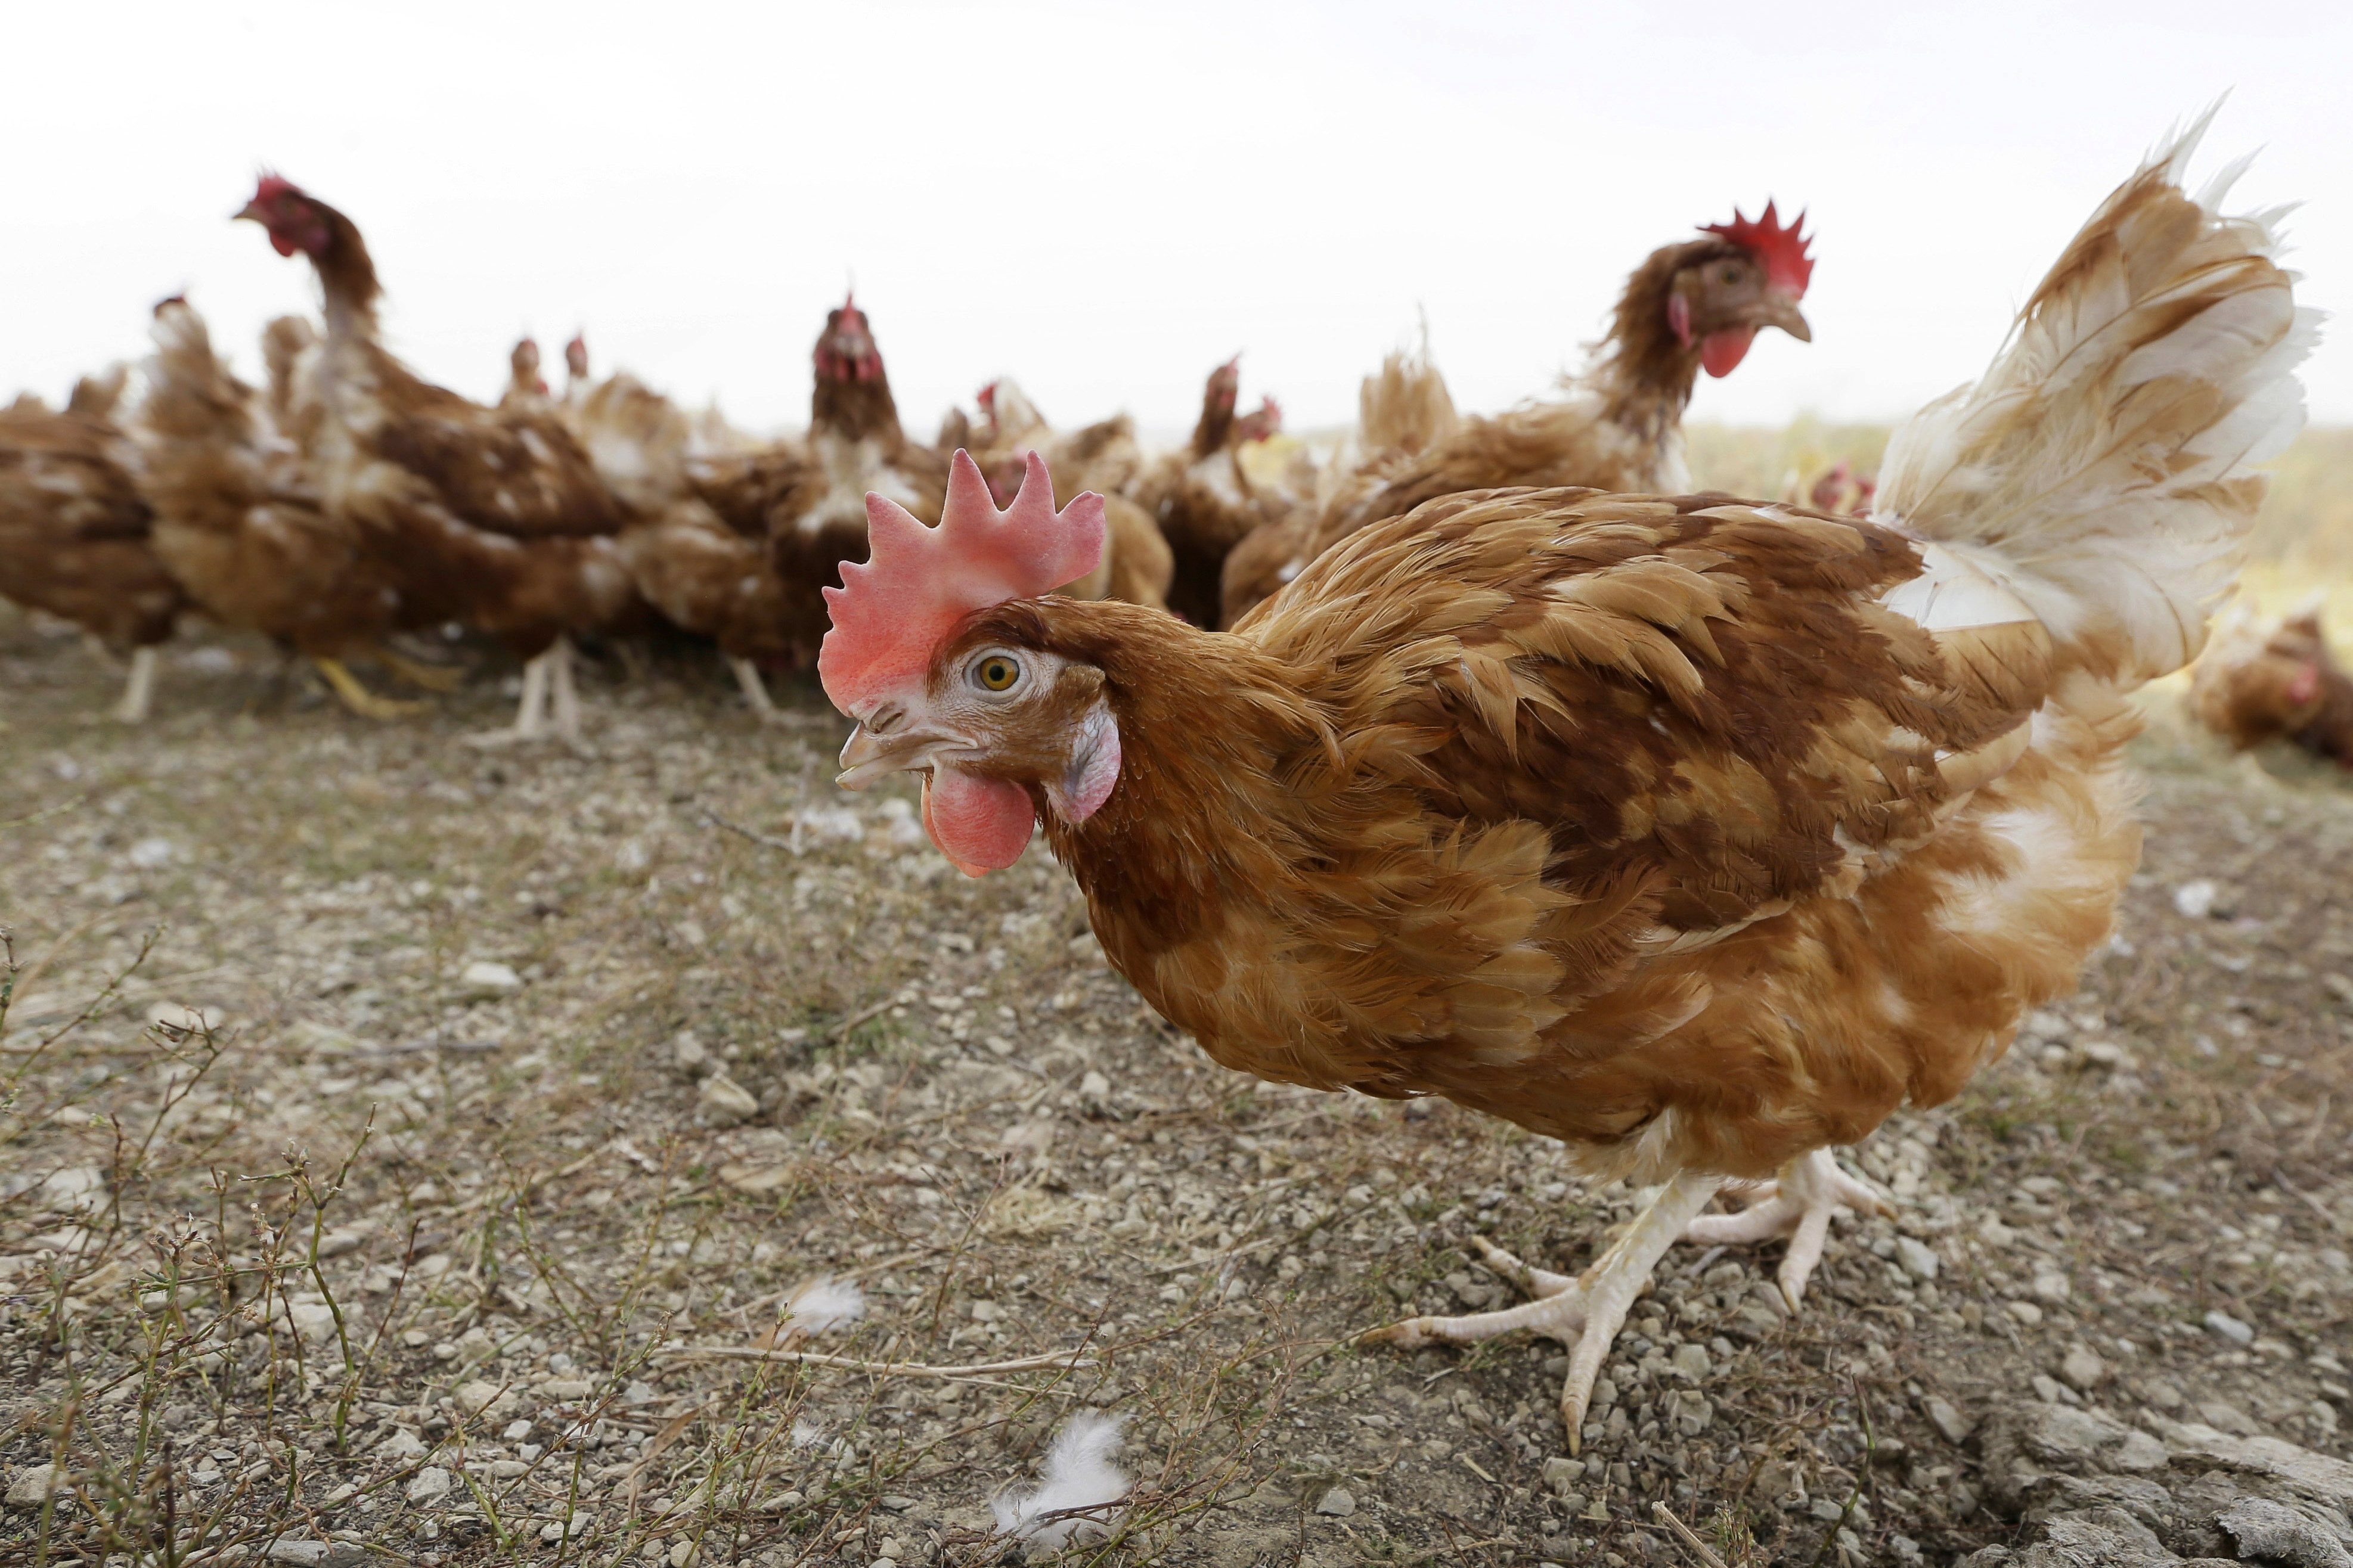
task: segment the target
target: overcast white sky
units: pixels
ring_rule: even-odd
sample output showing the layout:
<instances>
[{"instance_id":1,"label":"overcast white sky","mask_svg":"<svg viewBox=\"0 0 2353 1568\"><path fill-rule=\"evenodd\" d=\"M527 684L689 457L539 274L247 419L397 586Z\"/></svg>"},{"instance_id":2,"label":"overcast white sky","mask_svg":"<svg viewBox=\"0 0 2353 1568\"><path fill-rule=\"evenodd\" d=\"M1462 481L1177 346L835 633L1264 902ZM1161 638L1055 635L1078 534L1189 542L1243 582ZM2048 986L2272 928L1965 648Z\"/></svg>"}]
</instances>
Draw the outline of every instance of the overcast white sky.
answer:
<instances>
[{"instance_id":1,"label":"overcast white sky","mask_svg":"<svg viewBox=\"0 0 2353 1568\"><path fill-rule=\"evenodd\" d=\"M1207 369L1240 349L1246 397L1275 392L1298 426L1351 419L1357 378L1423 314L1460 402L1487 410L1542 390L1594 334L1626 271L1651 248L1767 197L1810 209L1818 234L1810 348L1769 333L1732 379L1702 385L1693 417L1897 416L1980 367L2019 300L2081 220L2168 124L2232 89L2200 167L2263 146L2240 203L2307 202L2290 227L2313 303L2353 307L2353 5L2314 4L1100 4L52 5L47 5L13 14L0 87L8 168L0 218L0 385L59 394L81 369L143 351L147 306L185 289L250 374L260 322L313 301L307 267L276 257L257 227L227 222L266 163L347 211L367 233L388 290L391 344L427 374L476 396L495 392L512 337L533 330L550 352L584 325L598 357L758 427L805 420L811 339L853 275L916 433L988 376L1013 374L1058 423L1129 408L1150 428L1188 425ZM2341 328L2308 366L2316 417L2353 421L2353 327Z\"/></svg>"}]
</instances>

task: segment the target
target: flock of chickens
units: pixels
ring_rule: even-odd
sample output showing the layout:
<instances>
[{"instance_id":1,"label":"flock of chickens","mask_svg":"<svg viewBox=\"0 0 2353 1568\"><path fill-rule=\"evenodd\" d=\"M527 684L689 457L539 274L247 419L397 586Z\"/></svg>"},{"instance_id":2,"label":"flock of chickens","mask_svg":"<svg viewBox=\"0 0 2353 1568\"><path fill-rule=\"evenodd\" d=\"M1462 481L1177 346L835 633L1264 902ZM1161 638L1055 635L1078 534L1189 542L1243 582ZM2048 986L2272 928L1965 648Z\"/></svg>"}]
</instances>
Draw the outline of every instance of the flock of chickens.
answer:
<instances>
[{"instance_id":1,"label":"flock of chickens","mask_svg":"<svg viewBox=\"0 0 2353 1568\"><path fill-rule=\"evenodd\" d=\"M121 715L142 718L151 700L155 647L185 611L266 636L310 660L353 710L385 719L412 710L364 688L346 662L366 657L411 683L445 684L451 672L401 657L388 638L455 623L528 660L513 736L578 732L569 639L673 626L716 642L755 709L771 710L761 671L807 662L826 628L822 591L867 553L867 494L881 494L936 522L953 450L969 449L1001 498L1018 488L1029 452L1047 457L1062 500L1088 489L1105 496L1109 546L1066 594L1167 609L1204 627L1232 623L1339 539L1430 498L1476 485L1578 483L1648 491L1685 489L1679 425L1698 373L1728 374L1761 326L1809 335L1798 305L1811 271L1797 226L1739 219L1656 252L1634 273L1592 369L1564 394L1493 419L1458 418L1442 379L1424 360L1396 356L1363 388L1363 436L1327 469L1265 445L1282 427L1275 402L1242 412L1236 362L1212 371L1191 441L1172 453L1147 455L1126 415L1058 432L1008 378L993 382L927 446L904 432L867 314L852 301L830 311L814 349L811 416L805 435L762 443L683 409L627 373L595 381L575 337L560 397L542 381L536 343L515 346L507 394L489 407L423 381L383 347L376 317L380 286L361 230L345 215L280 177L265 176L245 210L281 256L309 260L324 296L322 321L282 316L264 332L265 390L231 375L187 300L158 304L135 406L124 366L83 381L61 413L27 393L0 414L0 595L69 619L133 657Z\"/></svg>"},{"instance_id":2,"label":"flock of chickens","mask_svg":"<svg viewBox=\"0 0 2353 1568\"><path fill-rule=\"evenodd\" d=\"M2105 939L2140 847L2122 760L2136 689L2197 658L2264 489L2256 468L2301 427L2300 363L2317 330L2276 260L2275 214L2225 215L2226 175L2193 196L2181 184L2202 121L2112 192L2059 256L1980 380L1929 405L1895 434L1874 486L1837 469L1801 503L1687 494L1679 424L1700 373L1728 374L1766 327L1807 338L1808 241L1770 207L1654 252L1631 276L1589 368L1556 393L1493 418L1461 417L1426 360L1398 354L1365 383L1356 445L1321 468L1250 461L1278 413L1239 414L1235 366L1214 372L1191 444L1151 461L1124 418L1058 433L1004 380L928 447L905 437L865 314L845 302L818 339L810 430L795 442L739 444L624 374L547 395L528 344L496 409L422 383L378 343L375 275L355 226L283 180L266 178L244 214L318 271L325 321L271 328L266 395L227 375L184 300L162 305L140 410L115 425L122 377L85 384L62 415L22 403L0 421L0 590L147 646L189 605L308 654L357 708L383 711L340 663L402 628L462 622L532 658L517 731L575 724L565 638L668 621L713 638L764 702L755 667L807 658L856 729L841 755L846 787L914 772L931 838L966 874L1010 867L1042 827L1114 966L1223 1066L1282 1081L1391 1098L1439 1095L1561 1141L1588 1171L1663 1184L1647 1213L1572 1279L1484 1248L1525 1305L1384 1330L1406 1345L1533 1330L1573 1346L1561 1411L1574 1448L1601 1359L1655 1264L1675 1242L1788 1242L1778 1278L1795 1308L1837 1213L1885 1201L1831 1157L1900 1107L1949 1100ZM2324 655L2265 645L2261 679L2311 719L2330 698Z\"/></svg>"}]
</instances>

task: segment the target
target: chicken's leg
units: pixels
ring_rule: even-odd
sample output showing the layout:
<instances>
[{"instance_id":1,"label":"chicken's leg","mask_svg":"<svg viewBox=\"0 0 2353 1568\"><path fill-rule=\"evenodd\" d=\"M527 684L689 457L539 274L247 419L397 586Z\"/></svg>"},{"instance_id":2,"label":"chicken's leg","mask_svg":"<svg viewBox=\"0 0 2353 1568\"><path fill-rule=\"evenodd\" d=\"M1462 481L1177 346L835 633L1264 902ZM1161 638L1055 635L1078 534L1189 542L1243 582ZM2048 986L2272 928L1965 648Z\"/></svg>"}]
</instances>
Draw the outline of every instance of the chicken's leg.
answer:
<instances>
[{"instance_id":1,"label":"chicken's leg","mask_svg":"<svg viewBox=\"0 0 2353 1568\"><path fill-rule=\"evenodd\" d=\"M113 715L119 721L132 724L143 723L149 715L158 655L154 646L141 646L132 654L122 695Z\"/></svg>"},{"instance_id":2,"label":"chicken's leg","mask_svg":"<svg viewBox=\"0 0 2353 1568\"><path fill-rule=\"evenodd\" d=\"M1571 1347L1569 1370L1560 1400L1571 1454L1580 1447L1584 1416L1600 1365L1630 1308L1646 1284L1653 1268L1716 1191L1719 1177L1682 1173L1669 1183L1651 1204L1582 1275L1574 1279L1531 1268L1509 1254L1479 1240L1489 1268L1520 1283L1535 1298L1515 1307L1466 1316L1415 1318L1366 1334L1366 1340L1413 1349L1433 1342L1471 1343L1522 1329L1552 1337Z\"/></svg>"},{"instance_id":3,"label":"chicken's leg","mask_svg":"<svg viewBox=\"0 0 2353 1568\"><path fill-rule=\"evenodd\" d=\"M727 656L727 661L745 699L756 716L765 721L776 721L781 717L769 694L756 665L750 659Z\"/></svg>"},{"instance_id":4,"label":"chicken's leg","mask_svg":"<svg viewBox=\"0 0 2353 1568\"><path fill-rule=\"evenodd\" d=\"M1777 1276L1784 1299L1793 1312L1799 1307L1809 1278L1820 1258L1831 1218L1846 1209L1878 1215L1893 1214L1892 1205L1873 1189L1841 1172L1827 1147L1789 1161L1776 1182L1765 1185L1758 1201L1737 1215L1695 1216L1685 1230L1685 1240L1732 1245L1788 1237L1788 1247Z\"/></svg>"},{"instance_id":5,"label":"chicken's leg","mask_svg":"<svg viewBox=\"0 0 2353 1568\"><path fill-rule=\"evenodd\" d=\"M548 681L556 734L567 743L577 744L581 739L580 710L574 680L575 664L572 647L567 637L559 636L553 646L541 657L550 662Z\"/></svg>"},{"instance_id":6,"label":"chicken's leg","mask_svg":"<svg viewBox=\"0 0 2353 1568\"><path fill-rule=\"evenodd\" d=\"M369 691L339 658L314 656L312 662L335 695L354 713L372 720L389 721L413 716L427 710L424 703L383 698Z\"/></svg>"},{"instance_id":7,"label":"chicken's leg","mask_svg":"<svg viewBox=\"0 0 2353 1568\"><path fill-rule=\"evenodd\" d=\"M544 725L548 687L548 666L544 653L527 661L522 673L522 689L513 724L507 728L467 736L471 744L492 747L539 739Z\"/></svg>"}]
</instances>

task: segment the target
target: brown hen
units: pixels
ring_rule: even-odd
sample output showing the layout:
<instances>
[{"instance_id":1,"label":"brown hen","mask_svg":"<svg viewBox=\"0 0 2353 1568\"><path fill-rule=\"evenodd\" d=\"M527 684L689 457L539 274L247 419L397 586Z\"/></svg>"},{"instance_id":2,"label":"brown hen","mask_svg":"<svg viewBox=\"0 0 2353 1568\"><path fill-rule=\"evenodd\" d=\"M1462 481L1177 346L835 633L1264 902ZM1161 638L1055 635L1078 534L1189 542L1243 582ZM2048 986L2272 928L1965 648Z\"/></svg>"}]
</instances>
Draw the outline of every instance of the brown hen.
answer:
<instances>
[{"instance_id":1,"label":"brown hen","mask_svg":"<svg viewBox=\"0 0 2353 1568\"><path fill-rule=\"evenodd\" d=\"M1574 1446L1600 1360L1652 1267L1679 1237L1721 1243L1788 1237L1780 1282L1795 1305L1838 1208L1882 1202L1831 1159L1899 1106L1943 1101L2006 1047L2025 1009L2063 994L2108 926L2138 848L2119 752L2135 725L2124 693L2192 657L2263 488L2249 467L2283 446L2302 419L2294 367L2312 338L2263 218L2225 217L2178 184L2195 133L2169 146L2107 200L2044 280L1984 379L1918 415L1888 450L1873 521L1827 518L1778 504L1528 489L1456 494L1357 531L1228 635L1201 632L1126 605L1035 596L1101 545L1101 510L1083 497L1058 516L1030 494L1000 518L965 461L937 531L877 503L872 565L847 568L819 667L829 694L860 723L843 753L846 785L919 769L934 842L968 872L1011 864L1041 820L1113 963L1221 1064L1272 1079L1391 1098L1437 1094L1562 1140L1588 1170L1666 1184L1650 1209L1575 1279L1487 1255L1535 1299L1501 1312L1399 1323L1385 1336L1406 1345L1534 1330L1573 1344L1562 1410ZM1763 1184L1762 1199L1741 1214L1702 1213L1727 1180Z\"/></svg>"},{"instance_id":2,"label":"brown hen","mask_svg":"<svg viewBox=\"0 0 2353 1568\"><path fill-rule=\"evenodd\" d=\"M138 487L139 454L111 418L125 381L121 368L105 376L82 378L63 414L27 394L0 411L0 597L69 620L100 643L130 652L130 671L114 716L126 722L142 722L151 707L158 644L170 637L186 597L153 547L153 511Z\"/></svg>"},{"instance_id":3,"label":"brown hen","mask_svg":"<svg viewBox=\"0 0 2353 1568\"><path fill-rule=\"evenodd\" d=\"M2310 608L2271 626L2241 619L2218 634L2194 668L2189 705L2200 721L2240 752L2284 738L2317 756L2353 769L2353 682L2329 648L2318 608Z\"/></svg>"},{"instance_id":4,"label":"brown hen","mask_svg":"<svg viewBox=\"0 0 2353 1568\"><path fill-rule=\"evenodd\" d=\"M1219 625L1219 585L1227 556L1245 537L1290 510L1290 497L1263 494L1240 459L1247 444L1265 440L1281 431L1281 407L1271 398L1262 398L1260 409L1250 415L1239 414L1240 355L1213 370L1206 383L1201 413L1187 445L1164 455L1141 479L1132 497L1157 524L1173 554L1173 576L1166 601L1169 609L1199 626Z\"/></svg>"},{"instance_id":5,"label":"brown hen","mask_svg":"<svg viewBox=\"0 0 2353 1568\"><path fill-rule=\"evenodd\" d=\"M423 622L460 621L496 637L529 662L515 724L493 738L531 739L543 732L552 705L555 731L571 740L580 731L570 657L572 634L621 629L647 614L618 542L628 516L553 408L487 408L420 379L381 345L375 311L381 288L364 241L349 217L280 177L264 176L252 201L237 216L262 224L280 255L307 257L322 285L326 329L312 374L318 425L307 449L324 507L383 541L406 605Z\"/></svg>"},{"instance_id":6,"label":"brown hen","mask_svg":"<svg viewBox=\"0 0 2353 1568\"><path fill-rule=\"evenodd\" d=\"M1672 493L1689 488L1681 423L1700 373L1723 377L1742 363L1758 330L1770 326L1809 342L1810 331L1799 307L1813 269L1800 218L1783 228L1770 202L1760 219L1703 226L1704 237L1660 247L1630 274L1592 364L1556 398L1531 402L1495 416L1454 420L1435 441L1422 437L1426 421L1406 426L1417 438L1389 446L1367 437L1361 464L1314 507L1287 512L1234 550L1220 582L1220 612L1229 626L1332 545L1373 522L1402 515L1431 498L1473 489L1509 486L1588 486L1616 492ZM1437 374L1423 363L1417 376L1400 377L1394 361L1383 375L1425 390Z\"/></svg>"}]
</instances>

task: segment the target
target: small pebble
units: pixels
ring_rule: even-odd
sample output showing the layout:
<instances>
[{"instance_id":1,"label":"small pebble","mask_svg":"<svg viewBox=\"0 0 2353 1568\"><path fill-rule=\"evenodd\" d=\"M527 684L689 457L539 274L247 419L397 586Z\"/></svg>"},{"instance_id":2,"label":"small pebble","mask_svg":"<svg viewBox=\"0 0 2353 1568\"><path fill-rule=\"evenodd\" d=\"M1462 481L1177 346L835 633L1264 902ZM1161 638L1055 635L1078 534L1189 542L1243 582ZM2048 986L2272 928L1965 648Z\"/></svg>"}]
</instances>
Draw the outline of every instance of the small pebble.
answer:
<instances>
[{"instance_id":1,"label":"small pebble","mask_svg":"<svg viewBox=\"0 0 2353 1568\"><path fill-rule=\"evenodd\" d=\"M2242 1347L2251 1344L2254 1338L2254 1330L2250 1324L2219 1310L2210 1310L2204 1315L2203 1323L2210 1331Z\"/></svg>"}]
</instances>

